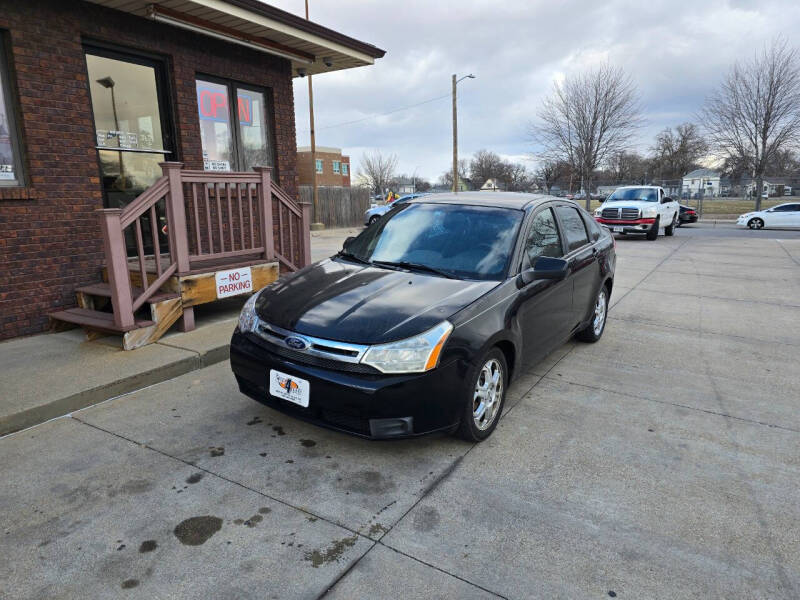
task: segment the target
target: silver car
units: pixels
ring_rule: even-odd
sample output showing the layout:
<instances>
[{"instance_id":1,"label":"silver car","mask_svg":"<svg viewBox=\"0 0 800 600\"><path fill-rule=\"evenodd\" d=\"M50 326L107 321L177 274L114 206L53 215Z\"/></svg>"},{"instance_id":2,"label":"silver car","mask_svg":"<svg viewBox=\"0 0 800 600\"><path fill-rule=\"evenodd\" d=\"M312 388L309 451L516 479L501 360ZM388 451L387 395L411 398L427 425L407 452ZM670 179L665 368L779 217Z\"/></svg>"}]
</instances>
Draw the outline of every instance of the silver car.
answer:
<instances>
[{"instance_id":1,"label":"silver car","mask_svg":"<svg viewBox=\"0 0 800 600\"><path fill-rule=\"evenodd\" d=\"M376 222L380 217L391 209L395 205L404 203L415 198L427 195L423 193L415 193L413 194L409 194L401 197L389 204L373 206L366 210L364 214L364 225L367 226Z\"/></svg>"}]
</instances>

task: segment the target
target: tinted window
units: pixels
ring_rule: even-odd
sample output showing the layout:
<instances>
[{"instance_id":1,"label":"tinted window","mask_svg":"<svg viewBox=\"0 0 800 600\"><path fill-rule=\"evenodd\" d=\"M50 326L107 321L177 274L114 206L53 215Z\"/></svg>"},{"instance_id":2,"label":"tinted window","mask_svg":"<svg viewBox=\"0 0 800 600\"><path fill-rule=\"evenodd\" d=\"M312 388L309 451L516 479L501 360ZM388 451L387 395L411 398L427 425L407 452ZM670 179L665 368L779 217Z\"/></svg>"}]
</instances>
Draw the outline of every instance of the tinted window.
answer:
<instances>
[{"instance_id":1,"label":"tinted window","mask_svg":"<svg viewBox=\"0 0 800 600\"><path fill-rule=\"evenodd\" d=\"M597 241L602 234L602 229L597 223L591 216L584 213L584 220L590 235L591 241Z\"/></svg>"},{"instance_id":2,"label":"tinted window","mask_svg":"<svg viewBox=\"0 0 800 600\"><path fill-rule=\"evenodd\" d=\"M367 228L348 245L346 251L364 261L402 262L419 264L435 268L464 279L499 280L504 277L512 248L523 213L514 209L443 204L414 204L397 205L375 226Z\"/></svg>"},{"instance_id":3,"label":"tinted window","mask_svg":"<svg viewBox=\"0 0 800 600\"><path fill-rule=\"evenodd\" d=\"M789 205L778 206L774 208L774 212L792 212L800 210L800 205L794 204L787 204Z\"/></svg>"},{"instance_id":4,"label":"tinted window","mask_svg":"<svg viewBox=\"0 0 800 600\"><path fill-rule=\"evenodd\" d=\"M569 251L579 248L588 243L588 238L584 222L577 209L571 207L559 206L555 209L561 222L563 233L566 239Z\"/></svg>"},{"instance_id":5,"label":"tinted window","mask_svg":"<svg viewBox=\"0 0 800 600\"><path fill-rule=\"evenodd\" d=\"M562 245L558 230L551 209L547 209L538 213L533 220L526 241L525 250L530 264L532 265L537 257L542 256L558 258L563 255Z\"/></svg>"}]
</instances>

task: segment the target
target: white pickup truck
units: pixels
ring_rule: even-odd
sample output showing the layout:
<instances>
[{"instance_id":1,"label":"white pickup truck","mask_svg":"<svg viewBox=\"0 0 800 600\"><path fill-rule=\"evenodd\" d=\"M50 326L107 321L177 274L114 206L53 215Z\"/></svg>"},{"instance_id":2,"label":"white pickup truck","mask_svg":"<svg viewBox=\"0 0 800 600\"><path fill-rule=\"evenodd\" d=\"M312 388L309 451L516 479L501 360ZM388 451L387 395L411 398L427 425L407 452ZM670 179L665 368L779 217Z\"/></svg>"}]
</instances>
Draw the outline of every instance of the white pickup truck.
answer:
<instances>
[{"instance_id":1,"label":"white pickup truck","mask_svg":"<svg viewBox=\"0 0 800 600\"><path fill-rule=\"evenodd\" d=\"M663 188L656 186L624 186L616 189L594 213L595 219L600 223L608 227L612 232L624 234L645 234L648 240L655 240L662 228L666 236L672 236L679 221L679 203L667 196Z\"/></svg>"}]
</instances>

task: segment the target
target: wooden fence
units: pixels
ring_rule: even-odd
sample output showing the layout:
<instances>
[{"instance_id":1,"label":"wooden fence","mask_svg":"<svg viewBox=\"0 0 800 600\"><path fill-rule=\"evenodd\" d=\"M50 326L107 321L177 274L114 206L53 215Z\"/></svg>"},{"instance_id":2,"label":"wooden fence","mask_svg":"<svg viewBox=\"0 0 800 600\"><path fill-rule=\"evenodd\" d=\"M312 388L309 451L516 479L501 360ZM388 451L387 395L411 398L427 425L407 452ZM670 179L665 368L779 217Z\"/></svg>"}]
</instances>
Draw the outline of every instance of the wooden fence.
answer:
<instances>
[{"instance_id":1,"label":"wooden fence","mask_svg":"<svg viewBox=\"0 0 800 600\"><path fill-rule=\"evenodd\" d=\"M364 221L364 213L370 206L370 192L368 188L358 187L318 186L318 211L312 210L312 222L322 222L327 228L348 227L363 225ZM300 186L300 202L312 204L313 200L311 186Z\"/></svg>"}]
</instances>

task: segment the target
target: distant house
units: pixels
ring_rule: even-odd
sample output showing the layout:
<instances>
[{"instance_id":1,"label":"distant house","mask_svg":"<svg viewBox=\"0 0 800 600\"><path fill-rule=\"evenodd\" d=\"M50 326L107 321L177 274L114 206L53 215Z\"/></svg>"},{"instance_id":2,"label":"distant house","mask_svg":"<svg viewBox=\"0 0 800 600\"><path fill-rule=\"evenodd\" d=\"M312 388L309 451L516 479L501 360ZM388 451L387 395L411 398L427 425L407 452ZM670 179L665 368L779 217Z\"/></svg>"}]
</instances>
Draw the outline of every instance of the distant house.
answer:
<instances>
[{"instance_id":1,"label":"distant house","mask_svg":"<svg viewBox=\"0 0 800 600\"><path fill-rule=\"evenodd\" d=\"M494 178L488 178L485 183L481 186L480 191L503 191L506 189L504 183Z\"/></svg>"},{"instance_id":2,"label":"distant house","mask_svg":"<svg viewBox=\"0 0 800 600\"><path fill-rule=\"evenodd\" d=\"M794 190L800 186L800 177L779 177L766 175L763 179L762 195L766 194L770 197L775 197L790 196L794 194ZM742 179L741 183L742 193L746 196L755 196L754 192L756 184L755 181L748 177L747 179Z\"/></svg>"},{"instance_id":3,"label":"distant house","mask_svg":"<svg viewBox=\"0 0 800 600\"><path fill-rule=\"evenodd\" d=\"M682 194L686 197L696 197L702 195L706 197L716 197L720 196L721 188L721 176L720 172L709 169L696 169L683 176L682 181Z\"/></svg>"}]
</instances>

